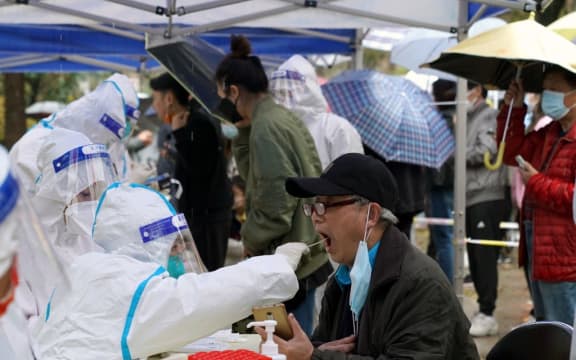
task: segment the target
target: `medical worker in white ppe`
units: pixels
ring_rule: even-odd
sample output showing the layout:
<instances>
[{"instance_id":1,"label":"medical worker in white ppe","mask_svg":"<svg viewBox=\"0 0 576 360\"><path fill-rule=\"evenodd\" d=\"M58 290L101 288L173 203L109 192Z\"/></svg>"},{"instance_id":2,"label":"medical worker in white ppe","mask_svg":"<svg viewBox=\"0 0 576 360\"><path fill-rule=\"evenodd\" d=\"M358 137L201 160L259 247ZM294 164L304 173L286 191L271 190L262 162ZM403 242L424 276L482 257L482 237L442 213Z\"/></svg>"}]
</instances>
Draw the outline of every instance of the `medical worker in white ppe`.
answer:
<instances>
[{"instance_id":1,"label":"medical worker in white ppe","mask_svg":"<svg viewBox=\"0 0 576 360\"><path fill-rule=\"evenodd\" d=\"M41 272L46 277L54 276L64 278L61 274L62 269L50 247L24 193L21 190L19 184L10 170L7 151L0 145L0 359L5 360L24 360L33 359L24 313L16 300L18 296L16 290L19 286L19 274L18 267L29 267ZM31 257L31 249L41 254L40 258ZM63 289L67 288L68 282L64 281L60 284ZM18 238L16 234L23 235Z\"/></svg>"},{"instance_id":2,"label":"medical worker in white ppe","mask_svg":"<svg viewBox=\"0 0 576 360\"><path fill-rule=\"evenodd\" d=\"M282 64L272 75L270 81L270 91L276 102L282 105L296 114L304 123L313 137L323 169L342 154L349 153L364 153L361 137L352 124L345 119L329 111L327 102L323 94L314 68L306 59L299 55L294 55Z\"/></svg>"},{"instance_id":3,"label":"medical worker in white ppe","mask_svg":"<svg viewBox=\"0 0 576 360\"><path fill-rule=\"evenodd\" d=\"M51 315L36 334L36 355L41 359L105 359L109 360L144 358L153 354L173 350L225 327L250 314L252 306L282 302L290 298L297 292L298 285L294 270L307 247L300 243L290 243L278 248L275 255L253 257L235 265L200 274L189 272L175 279L169 276L166 268L173 243L187 228L185 218L174 210L161 194L138 185L125 183L112 185L101 197L94 225L93 240L108 253L90 253L77 258L71 268L72 293L61 303L51 303Z\"/></svg>"},{"instance_id":4,"label":"medical worker in white ppe","mask_svg":"<svg viewBox=\"0 0 576 360\"><path fill-rule=\"evenodd\" d=\"M39 149L37 168L39 172L36 191L30 201L47 233L48 240L66 267L78 256L88 252L102 250L91 240L91 227L96 210L97 201L105 189L117 179L114 172L109 155L104 145L92 143L90 139L81 133L63 128L54 128L45 138ZM22 304L30 316L43 315L52 292L59 279L44 280L37 272L27 268L22 268L21 273L23 281L32 293L34 301L30 300L30 294L21 296L28 301Z\"/></svg>"},{"instance_id":5,"label":"medical worker in white ppe","mask_svg":"<svg viewBox=\"0 0 576 360\"><path fill-rule=\"evenodd\" d=\"M128 137L139 116L138 110L139 102L136 92L130 80L122 74L114 74L104 81L93 91L69 104L62 110L43 120L37 125L26 133L10 150L10 159L15 172L23 186L29 192L34 193L36 182L40 173L36 163L39 153L39 147L45 137L55 128L64 128L80 132L87 136L92 142L106 145L118 175L122 180L130 175L130 166L123 140Z\"/></svg>"}]
</instances>

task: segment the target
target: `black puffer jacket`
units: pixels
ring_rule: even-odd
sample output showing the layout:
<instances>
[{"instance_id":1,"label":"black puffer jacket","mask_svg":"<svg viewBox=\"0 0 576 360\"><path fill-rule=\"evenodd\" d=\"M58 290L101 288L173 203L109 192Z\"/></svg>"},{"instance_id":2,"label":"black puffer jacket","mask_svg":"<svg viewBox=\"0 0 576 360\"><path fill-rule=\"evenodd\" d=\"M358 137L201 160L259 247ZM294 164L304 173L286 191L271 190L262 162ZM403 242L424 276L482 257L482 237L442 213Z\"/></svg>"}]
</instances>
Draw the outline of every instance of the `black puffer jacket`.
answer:
<instances>
[{"instance_id":1,"label":"black puffer jacket","mask_svg":"<svg viewBox=\"0 0 576 360\"><path fill-rule=\"evenodd\" d=\"M350 354L315 349L312 358L319 360L401 359L428 360L432 359L453 360L479 359L477 349L469 333L470 324L463 311L447 279L435 262L410 244L409 240L395 227L391 226L383 235L375 262L368 296L360 318L356 349ZM318 327L313 336L313 343L328 342L350 335L342 330L349 327L346 316L341 316L349 311L349 286L342 288L332 276L327 285Z\"/></svg>"}]
</instances>

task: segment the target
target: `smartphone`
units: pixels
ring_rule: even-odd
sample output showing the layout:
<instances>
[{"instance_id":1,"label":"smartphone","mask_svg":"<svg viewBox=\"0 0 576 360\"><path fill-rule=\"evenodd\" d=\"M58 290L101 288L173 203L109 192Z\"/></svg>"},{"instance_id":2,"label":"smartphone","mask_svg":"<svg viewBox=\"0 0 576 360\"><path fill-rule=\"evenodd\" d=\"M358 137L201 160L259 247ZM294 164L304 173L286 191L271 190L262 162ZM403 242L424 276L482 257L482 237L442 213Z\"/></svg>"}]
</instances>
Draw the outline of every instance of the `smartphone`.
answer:
<instances>
[{"instance_id":1,"label":"smartphone","mask_svg":"<svg viewBox=\"0 0 576 360\"><path fill-rule=\"evenodd\" d=\"M519 168L524 170L526 167L526 163L522 156L520 155L516 155L515 159L519 167Z\"/></svg>"},{"instance_id":2,"label":"smartphone","mask_svg":"<svg viewBox=\"0 0 576 360\"><path fill-rule=\"evenodd\" d=\"M271 320L275 320L277 323L275 330L275 334L285 340L289 340L293 337L293 333L291 327L289 323L287 313L284 304L275 304L273 305L253 307L252 311L255 320L258 321Z\"/></svg>"}]
</instances>

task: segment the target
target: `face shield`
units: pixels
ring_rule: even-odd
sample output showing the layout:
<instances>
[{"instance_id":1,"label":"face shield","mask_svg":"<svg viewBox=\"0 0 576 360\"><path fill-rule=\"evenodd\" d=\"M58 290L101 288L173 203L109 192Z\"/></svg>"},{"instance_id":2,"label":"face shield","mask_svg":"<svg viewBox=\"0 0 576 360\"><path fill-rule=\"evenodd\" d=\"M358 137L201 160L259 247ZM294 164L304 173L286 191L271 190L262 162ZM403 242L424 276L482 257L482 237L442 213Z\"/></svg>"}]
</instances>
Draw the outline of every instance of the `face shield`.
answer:
<instances>
[{"instance_id":1,"label":"face shield","mask_svg":"<svg viewBox=\"0 0 576 360\"><path fill-rule=\"evenodd\" d=\"M5 150L0 147L0 276L6 272L11 264L17 250L17 268L21 281L27 282L31 288L47 288L44 284L51 283L52 288L57 286L64 293L69 287L69 281L62 262L56 254L46 236L41 224L32 208L30 201L8 169L8 156ZM51 294L35 294L38 298L47 300ZM41 302L39 306L45 306Z\"/></svg>"},{"instance_id":2,"label":"face shield","mask_svg":"<svg viewBox=\"0 0 576 360\"><path fill-rule=\"evenodd\" d=\"M272 74L270 82L270 91L276 102L296 113L305 123L309 115L326 112L328 108L328 104L323 95L320 86L314 80L308 79L298 72L287 70L278 70Z\"/></svg>"},{"instance_id":3,"label":"face shield","mask_svg":"<svg viewBox=\"0 0 576 360\"><path fill-rule=\"evenodd\" d=\"M91 144L74 148L52 160L50 169L42 179L37 195L58 201L63 205L63 214L66 231L76 234L90 236L92 224L98 200L100 196L108 186L116 180L109 156L104 145L96 144Z\"/></svg>"},{"instance_id":4,"label":"face shield","mask_svg":"<svg viewBox=\"0 0 576 360\"><path fill-rule=\"evenodd\" d=\"M185 218L183 214L177 214L140 227L140 232L142 243L150 257L161 264L166 264L167 269L172 277L177 278L187 272L202 273L207 271L200 257L191 233ZM170 252L165 251L170 245Z\"/></svg>"}]
</instances>

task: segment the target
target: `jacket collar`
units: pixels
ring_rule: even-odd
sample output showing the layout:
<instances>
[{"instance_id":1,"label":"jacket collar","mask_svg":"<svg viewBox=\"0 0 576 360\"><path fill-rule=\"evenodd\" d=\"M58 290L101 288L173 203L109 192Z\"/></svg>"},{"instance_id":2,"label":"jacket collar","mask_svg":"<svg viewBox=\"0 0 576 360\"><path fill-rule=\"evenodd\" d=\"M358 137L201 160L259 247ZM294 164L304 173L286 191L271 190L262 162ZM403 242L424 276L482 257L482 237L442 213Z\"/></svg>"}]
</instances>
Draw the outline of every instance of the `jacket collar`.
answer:
<instances>
[{"instance_id":1,"label":"jacket collar","mask_svg":"<svg viewBox=\"0 0 576 360\"><path fill-rule=\"evenodd\" d=\"M276 104L273 99L269 94L267 94L257 101L257 102L254 107L252 114L252 121L257 118L256 115L261 109L265 109L270 107L276 105Z\"/></svg>"},{"instance_id":2,"label":"jacket collar","mask_svg":"<svg viewBox=\"0 0 576 360\"><path fill-rule=\"evenodd\" d=\"M405 235L395 226L391 225L385 231L380 241L380 244L373 269L370 288L376 288L400 276L403 261L409 246L411 246Z\"/></svg>"}]
</instances>

